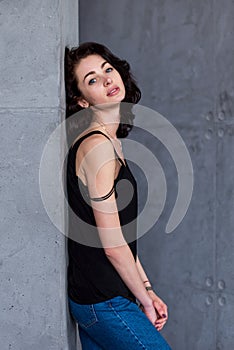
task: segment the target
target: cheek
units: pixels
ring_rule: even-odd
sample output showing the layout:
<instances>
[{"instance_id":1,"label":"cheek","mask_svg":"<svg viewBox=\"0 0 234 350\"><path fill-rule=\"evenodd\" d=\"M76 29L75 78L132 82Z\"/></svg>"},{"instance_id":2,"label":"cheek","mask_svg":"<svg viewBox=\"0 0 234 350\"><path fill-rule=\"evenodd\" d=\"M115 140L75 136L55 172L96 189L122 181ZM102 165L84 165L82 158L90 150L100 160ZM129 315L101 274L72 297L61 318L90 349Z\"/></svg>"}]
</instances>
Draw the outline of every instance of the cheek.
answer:
<instances>
[{"instance_id":1,"label":"cheek","mask_svg":"<svg viewBox=\"0 0 234 350\"><path fill-rule=\"evenodd\" d=\"M118 76L118 77L123 89L125 90L125 87L122 79L119 73Z\"/></svg>"},{"instance_id":2,"label":"cheek","mask_svg":"<svg viewBox=\"0 0 234 350\"><path fill-rule=\"evenodd\" d=\"M80 88L81 93L84 98L89 100L93 98L95 95L95 89L93 89L93 90L88 87L86 87L82 86L84 87Z\"/></svg>"},{"instance_id":3,"label":"cheek","mask_svg":"<svg viewBox=\"0 0 234 350\"><path fill-rule=\"evenodd\" d=\"M126 95L126 91L125 86L121 78L122 88L123 93L124 91L124 97Z\"/></svg>"},{"instance_id":4,"label":"cheek","mask_svg":"<svg viewBox=\"0 0 234 350\"><path fill-rule=\"evenodd\" d=\"M97 103L99 103L100 97L100 92L98 88L94 88L88 91L86 91L85 97L88 102L93 105Z\"/></svg>"}]
</instances>

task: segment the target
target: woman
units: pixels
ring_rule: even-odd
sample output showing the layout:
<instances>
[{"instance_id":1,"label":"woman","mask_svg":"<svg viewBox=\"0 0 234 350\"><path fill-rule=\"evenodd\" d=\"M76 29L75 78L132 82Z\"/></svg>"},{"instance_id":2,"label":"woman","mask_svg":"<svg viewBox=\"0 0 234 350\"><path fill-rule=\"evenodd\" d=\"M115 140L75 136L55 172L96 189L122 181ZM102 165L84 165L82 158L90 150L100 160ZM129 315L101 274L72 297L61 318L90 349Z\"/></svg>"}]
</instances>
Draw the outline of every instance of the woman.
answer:
<instances>
[{"instance_id":1,"label":"woman","mask_svg":"<svg viewBox=\"0 0 234 350\"><path fill-rule=\"evenodd\" d=\"M137 255L136 244L137 192L136 182L123 155L119 137L125 137L132 128L133 115L129 109L126 113L121 110L122 102L137 103L140 98L140 92L130 72L129 64L115 56L105 46L95 43L84 43L77 48L66 49L65 66L67 113L68 117L78 111L83 111L75 116L76 129L73 122L69 123L73 133L67 161L67 194L70 207L68 251L69 255L68 278L68 293L70 310L79 327L80 338L83 350L109 349L158 349L165 350L170 348L159 332L165 324L168 317L166 305L154 292ZM132 185L133 192L129 191L128 183ZM123 185L122 190L117 188L118 183ZM127 203L124 208L121 204Z\"/></svg>"}]
</instances>

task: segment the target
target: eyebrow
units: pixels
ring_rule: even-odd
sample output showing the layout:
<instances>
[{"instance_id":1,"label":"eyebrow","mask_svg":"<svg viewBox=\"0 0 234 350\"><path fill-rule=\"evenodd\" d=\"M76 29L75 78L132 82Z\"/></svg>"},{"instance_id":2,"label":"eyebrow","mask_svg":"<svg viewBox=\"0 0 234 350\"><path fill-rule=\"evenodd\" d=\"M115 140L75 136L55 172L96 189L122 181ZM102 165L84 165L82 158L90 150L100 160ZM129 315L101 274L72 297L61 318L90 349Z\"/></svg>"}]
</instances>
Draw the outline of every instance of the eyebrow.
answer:
<instances>
[{"instance_id":1,"label":"eyebrow","mask_svg":"<svg viewBox=\"0 0 234 350\"><path fill-rule=\"evenodd\" d=\"M83 83L85 79L90 75L95 74L95 71L90 71L90 72L86 74L83 80ZM104 61L101 66L102 70L105 65L106 64L109 62L105 61Z\"/></svg>"}]
</instances>

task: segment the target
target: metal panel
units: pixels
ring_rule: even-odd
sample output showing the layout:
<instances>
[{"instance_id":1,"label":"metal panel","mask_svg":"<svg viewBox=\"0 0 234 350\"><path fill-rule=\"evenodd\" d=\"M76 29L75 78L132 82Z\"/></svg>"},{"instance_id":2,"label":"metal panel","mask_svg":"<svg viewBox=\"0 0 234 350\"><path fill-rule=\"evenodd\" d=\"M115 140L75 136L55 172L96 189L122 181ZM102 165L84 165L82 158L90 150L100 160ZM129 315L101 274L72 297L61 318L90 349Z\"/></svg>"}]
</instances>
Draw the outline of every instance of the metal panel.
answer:
<instances>
[{"instance_id":1,"label":"metal panel","mask_svg":"<svg viewBox=\"0 0 234 350\"><path fill-rule=\"evenodd\" d=\"M175 169L167 152L157 144L152 146L164 169L168 187L166 206L158 222L150 232L139 240L139 250L142 261L155 288L159 294L169 305L170 319L163 333L174 350L197 349L201 350L228 349L233 347L233 296L234 280L233 271L234 257L233 252L234 244L232 231L233 225L233 154L233 142L234 74L232 37L234 30L233 13L234 9L233 2L229 0L223 2L211 1L167 1L154 0L132 2L128 0L94 2L90 0L80 0L80 41L97 41L106 45L119 56L128 60L143 92L141 104L156 110L170 120L181 134L190 152L194 168L194 192L190 207L183 221L170 236L164 233L167 220L175 202L177 181ZM143 179L136 173L139 185ZM144 192L143 184L139 191Z\"/></svg>"},{"instance_id":2,"label":"metal panel","mask_svg":"<svg viewBox=\"0 0 234 350\"><path fill-rule=\"evenodd\" d=\"M175 175L168 165L164 168L169 186L166 206L161 218L154 228L139 241L139 254L156 291L168 303L170 318L164 332L165 336L171 344L174 350L190 348L194 350L208 349L213 350L216 342L215 325L215 287L214 283L215 263L214 247L215 243L214 221L215 215L215 183L214 179L215 169L215 134L210 139L206 139L205 135L209 122L204 119L199 126L192 128L180 127L180 131L190 152L194 166L194 176L195 180L193 198L186 216L176 230L170 234L165 233L166 224L175 200L176 185Z\"/></svg>"},{"instance_id":3,"label":"metal panel","mask_svg":"<svg viewBox=\"0 0 234 350\"><path fill-rule=\"evenodd\" d=\"M217 326L218 342L220 349L228 349L233 347L234 343L234 331L233 327L234 321L234 302L233 298L234 290L234 236L233 232L234 222L234 182L233 178L234 170L234 124L230 125L224 125L224 124L217 127L218 138L217 143L217 199L216 203L217 207L216 212L216 232L217 238L216 253L217 259L216 263L217 277L216 282L217 298Z\"/></svg>"},{"instance_id":4,"label":"metal panel","mask_svg":"<svg viewBox=\"0 0 234 350\"><path fill-rule=\"evenodd\" d=\"M216 114L217 144L216 175L217 179L216 184L216 235L217 239L216 250L217 259L216 264L217 277L216 282L217 297L216 295L217 309L217 349L232 349L234 346L234 301L233 297L234 293L234 236L233 232L234 224L234 153L234 66L233 62L234 54L234 49L231 43L233 38L234 28L233 15L234 17L234 5L232 1L225 0L221 2L216 1L214 17L216 25L216 50L215 54L216 62L215 76L216 82Z\"/></svg>"}]
</instances>

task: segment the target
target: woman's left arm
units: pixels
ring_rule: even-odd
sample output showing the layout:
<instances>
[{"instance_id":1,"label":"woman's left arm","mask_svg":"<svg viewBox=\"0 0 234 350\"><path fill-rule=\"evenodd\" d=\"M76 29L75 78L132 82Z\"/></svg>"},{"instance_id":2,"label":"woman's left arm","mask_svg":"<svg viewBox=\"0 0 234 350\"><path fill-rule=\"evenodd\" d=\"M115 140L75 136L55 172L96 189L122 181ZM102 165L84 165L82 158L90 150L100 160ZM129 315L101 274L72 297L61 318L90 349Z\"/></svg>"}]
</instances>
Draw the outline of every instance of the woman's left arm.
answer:
<instances>
[{"instance_id":1,"label":"woman's left arm","mask_svg":"<svg viewBox=\"0 0 234 350\"><path fill-rule=\"evenodd\" d=\"M153 303L159 317L156 324L158 325L157 330L161 330L165 324L168 318L168 311L167 306L156 294L153 290L148 290L149 295L153 301ZM138 255L137 254L136 260L136 264L138 271L143 283L144 283L145 287L151 287L151 284L143 268L139 259ZM143 309L142 307L142 311L144 311Z\"/></svg>"}]
</instances>

